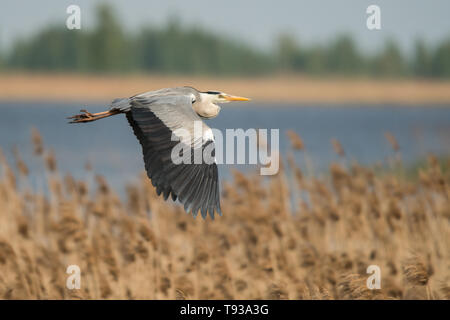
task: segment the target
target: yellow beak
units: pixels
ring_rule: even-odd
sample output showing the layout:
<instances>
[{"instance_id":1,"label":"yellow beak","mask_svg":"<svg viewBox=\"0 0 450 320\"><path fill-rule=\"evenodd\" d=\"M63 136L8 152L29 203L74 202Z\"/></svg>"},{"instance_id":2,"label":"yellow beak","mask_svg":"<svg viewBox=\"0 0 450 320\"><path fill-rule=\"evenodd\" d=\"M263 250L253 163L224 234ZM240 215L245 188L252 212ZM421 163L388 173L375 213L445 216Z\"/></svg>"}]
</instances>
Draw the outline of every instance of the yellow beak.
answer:
<instances>
[{"instance_id":1,"label":"yellow beak","mask_svg":"<svg viewBox=\"0 0 450 320\"><path fill-rule=\"evenodd\" d=\"M250 101L251 99L243 97L227 95L228 94L223 94L223 98L229 101Z\"/></svg>"}]
</instances>

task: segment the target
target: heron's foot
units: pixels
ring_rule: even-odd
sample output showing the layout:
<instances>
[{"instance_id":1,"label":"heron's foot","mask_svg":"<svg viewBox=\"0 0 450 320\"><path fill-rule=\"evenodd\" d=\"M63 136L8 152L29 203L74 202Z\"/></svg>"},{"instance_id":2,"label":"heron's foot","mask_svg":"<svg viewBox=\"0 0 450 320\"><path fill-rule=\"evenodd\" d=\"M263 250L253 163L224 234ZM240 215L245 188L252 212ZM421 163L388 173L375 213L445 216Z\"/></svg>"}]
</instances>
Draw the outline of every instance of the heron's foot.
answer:
<instances>
[{"instance_id":1,"label":"heron's foot","mask_svg":"<svg viewBox=\"0 0 450 320\"><path fill-rule=\"evenodd\" d=\"M68 119L73 119L68 123L78 123L89 122L97 120L114 115L120 113L118 110L110 110L102 112L96 113L91 113L84 109L80 110L81 113L67 118Z\"/></svg>"},{"instance_id":2,"label":"heron's foot","mask_svg":"<svg viewBox=\"0 0 450 320\"><path fill-rule=\"evenodd\" d=\"M92 119L94 116L95 115L91 113L84 109L80 110L81 113L67 118L68 119L74 119L68 123L75 123L93 121L89 119Z\"/></svg>"}]
</instances>

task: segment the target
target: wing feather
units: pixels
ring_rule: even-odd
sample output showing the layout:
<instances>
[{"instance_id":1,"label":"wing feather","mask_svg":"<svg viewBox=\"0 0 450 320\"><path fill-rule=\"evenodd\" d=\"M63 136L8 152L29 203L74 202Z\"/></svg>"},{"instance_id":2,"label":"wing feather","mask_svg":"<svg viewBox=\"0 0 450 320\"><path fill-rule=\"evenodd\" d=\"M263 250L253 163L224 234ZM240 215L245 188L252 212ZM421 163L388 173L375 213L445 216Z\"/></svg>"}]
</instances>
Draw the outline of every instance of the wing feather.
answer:
<instances>
[{"instance_id":1,"label":"wing feather","mask_svg":"<svg viewBox=\"0 0 450 320\"><path fill-rule=\"evenodd\" d=\"M200 210L202 217L206 218L208 211L210 216L214 219L214 211L221 215L220 206L218 176L218 169L216 163L209 164L204 162L197 164L174 164L171 159L172 148L180 142L172 140L172 134L175 129L183 128L190 132L190 145L202 148L202 155L206 146L214 141L194 141L194 121L202 121L192 109L191 98L189 94L174 94L164 90L160 95L149 93L132 97L127 101L130 107L126 115L131 126L142 147L146 172L156 190L158 195L162 194L165 200L170 196L184 205L184 209L195 217ZM194 148L191 148L191 159L194 159ZM211 130L204 123L203 126L204 130ZM180 135L180 139L186 138Z\"/></svg>"}]
</instances>

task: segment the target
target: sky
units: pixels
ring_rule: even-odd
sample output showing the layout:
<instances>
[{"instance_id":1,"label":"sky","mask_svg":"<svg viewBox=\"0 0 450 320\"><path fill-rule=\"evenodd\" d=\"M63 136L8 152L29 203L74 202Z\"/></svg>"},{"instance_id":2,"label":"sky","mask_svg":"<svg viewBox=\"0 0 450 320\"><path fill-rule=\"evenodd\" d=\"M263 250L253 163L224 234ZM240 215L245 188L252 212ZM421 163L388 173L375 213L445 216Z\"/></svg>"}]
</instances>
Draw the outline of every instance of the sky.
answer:
<instances>
[{"instance_id":1,"label":"sky","mask_svg":"<svg viewBox=\"0 0 450 320\"><path fill-rule=\"evenodd\" d=\"M36 1L14 0L0 0L0 46L4 49L8 49L17 37L25 37L51 23L64 25L67 17L66 8L73 3L81 7L81 20L82 28L91 28L95 23L95 8L98 3L107 2L115 8L116 14L125 28L130 31L136 30L145 25L160 26L166 23L168 17L179 16L182 26L197 26L247 42L254 46L269 49L281 33L288 33L295 37L300 44L325 43L329 42L340 33L347 33L353 36L361 49L367 52L375 51L381 48L385 40L390 37L394 38L404 50L410 50L417 37L422 37L432 46L450 35L450 0L425 1L421 0L308 0L277 1L271 0L229 0L225 1L203 0L172 0L160 1L138 0L97 0L44 0ZM366 8L373 4L381 8L381 30L368 30L366 26L367 13Z\"/></svg>"}]
</instances>

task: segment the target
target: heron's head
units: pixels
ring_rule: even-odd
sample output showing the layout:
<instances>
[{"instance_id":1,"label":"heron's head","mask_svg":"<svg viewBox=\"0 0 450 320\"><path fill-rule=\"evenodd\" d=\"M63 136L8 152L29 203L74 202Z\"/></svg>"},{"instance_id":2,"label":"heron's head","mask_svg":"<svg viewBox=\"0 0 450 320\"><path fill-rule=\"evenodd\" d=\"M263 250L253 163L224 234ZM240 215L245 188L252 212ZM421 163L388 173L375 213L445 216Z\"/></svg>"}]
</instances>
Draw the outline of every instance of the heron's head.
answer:
<instances>
[{"instance_id":1,"label":"heron's head","mask_svg":"<svg viewBox=\"0 0 450 320\"><path fill-rule=\"evenodd\" d=\"M208 100L215 104L220 103L226 103L234 101L250 101L250 99L248 98L230 95L222 92L216 91L207 91L205 92L201 92L201 96L206 100Z\"/></svg>"},{"instance_id":2,"label":"heron's head","mask_svg":"<svg viewBox=\"0 0 450 320\"><path fill-rule=\"evenodd\" d=\"M234 101L250 101L250 99L248 98L230 95L222 92L216 91L207 91L205 92L199 92L200 101L196 101L193 105L195 110L201 117L207 118L211 118L216 117L220 110L220 106L218 104L226 103Z\"/></svg>"}]
</instances>

